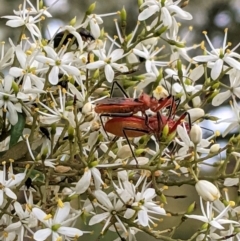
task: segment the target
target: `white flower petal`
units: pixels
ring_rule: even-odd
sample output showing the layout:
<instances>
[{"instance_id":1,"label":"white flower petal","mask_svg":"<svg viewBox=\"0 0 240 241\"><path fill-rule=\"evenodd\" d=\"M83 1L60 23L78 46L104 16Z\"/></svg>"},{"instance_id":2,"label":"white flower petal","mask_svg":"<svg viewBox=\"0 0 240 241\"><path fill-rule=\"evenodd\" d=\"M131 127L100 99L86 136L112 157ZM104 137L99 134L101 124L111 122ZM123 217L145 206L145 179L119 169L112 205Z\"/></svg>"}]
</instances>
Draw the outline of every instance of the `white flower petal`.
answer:
<instances>
[{"instance_id":1,"label":"white flower petal","mask_svg":"<svg viewBox=\"0 0 240 241\"><path fill-rule=\"evenodd\" d=\"M102 67L106 64L105 61L101 60L91 63L87 64L86 67L88 69L97 69Z\"/></svg>"},{"instance_id":2,"label":"white flower petal","mask_svg":"<svg viewBox=\"0 0 240 241\"><path fill-rule=\"evenodd\" d=\"M218 94L213 98L212 103L213 106L218 106L220 105L231 96L231 91L229 90L225 91L227 92L223 92Z\"/></svg>"},{"instance_id":3,"label":"white flower petal","mask_svg":"<svg viewBox=\"0 0 240 241\"><path fill-rule=\"evenodd\" d=\"M100 29L98 24L95 20L91 20L93 21L90 21L90 26L91 32L94 38L97 39L99 38L100 34Z\"/></svg>"},{"instance_id":4,"label":"white flower petal","mask_svg":"<svg viewBox=\"0 0 240 241\"><path fill-rule=\"evenodd\" d=\"M94 193L97 199L103 206L108 208L110 212L112 209L113 211L113 206L109 199L109 198L106 193L100 190L96 190Z\"/></svg>"},{"instance_id":5,"label":"white flower petal","mask_svg":"<svg viewBox=\"0 0 240 241\"><path fill-rule=\"evenodd\" d=\"M95 215L90 219L89 224L90 226L95 224L98 223L99 223L106 219L110 215L109 212L105 212L100 214Z\"/></svg>"},{"instance_id":6,"label":"white flower petal","mask_svg":"<svg viewBox=\"0 0 240 241\"><path fill-rule=\"evenodd\" d=\"M113 81L114 77L114 72L110 64L107 64L105 67L105 74L107 81L111 83Z\"/></svg>"},{"instance_id":7,"label":"white flower petal","mask_svg":"<svg viewBox=\"0 0 240 241\"><path fill-rule=\"evenodd\" d=\"M140 224L141 225L144 227L146 227L148 224L148 215L146 210L140 210L138 213L138 221Z\"/></svg>"},{"instance_id":8,"label":"white flower petal","mask_svg":"<svg viewBox=\"0 0 240 241\"><path fill-rule=\"evenodd\" d=\"M35 239L33 240L39 241L43 241L47 239L50 235L52 233L51 229L47 228L43 229L42 229L35 232L33 238Z\"/></svg>"},{"instance_id":9,"label":"white flower petal","mask_svg":"<svg viewBox=\"0 0 240 241\"><path fill-rule=\"evenodd\" d=\"M159 11L159 7L155 5L151 6L150 6L142 11L139 15L138 18L139 21L143 21L147 19L152 16L155 12Z\"/></svg>"},{"instance_id":10,"label":"white flower petal","mask_svg":"<svg viewBox=\"0 0 240 241\"><path fill-rule=\"evenodd\" d=\"M173 26L172 25L172 17L167 8L166 7L162 7L161 12L161 20L163 21L163 25L169 27Z\"/></svg>"},{"instance_id":11,"label":"white flower petal","mask_svg":"<svg viewBox=\"0 0 240 241\"><path fill-rule=\"evenodd\" d=\"M48 77L49 79L50 84L55 85L57 85L59 80L58 73L59 75L59 68L57 66L53 66L50 72Z\"/></svg>"},{"instance_id":12,"label":"white flower petal","mask_svg":"<svg viewBox=\"0 0 240 241\"><path fill-rule=\"evenodd\" d=\"M222 71L223 65L223 61L222 59L218 59L214 64L212 69L211 72L211 78L214 80L216 80L220 75Z\"/></svg>"},{"instance_id":13,"label":"white flower petal","mask_svg":"<svg viewBox=\"0 0 240 241\"><path fill-rule=\"evenodd\" d=\"M80 75L80 71L78 70L79 69L73 66L68 65L64 65L59 67L68 73L66 74L70 74L75 76L79 76Z\"/></svg>"},{"instance_id":14,"label":"white flower petal","mask_svg":"<svg viewBox=\"0 0 240 241\"><path fill-rule=\"evenodd\" d=\"M70 237L74 238L75 236L75 238L83 235L83 232L80 230L76 228L68 227L61 227L56 231L59 233L63 235L67 235L65 236Z\"/></svg>"},{"instance_id":15,"label":"white flower petal","mask_svg":"<svg viewBox=\"0 0 240 241\"><path fill-rule=\"evenodd\" d=\"M232 67L236 69L240 70L240 62L230 57L226 57L225 56L224 61Z\"/></svg>"},{"instance_id":16,"label":"white flower petal","mask_svg":"<svg viewBox=\"0 0 240 241\"><path fill-rule=\"evenodd\" d=\"M54 216L54 223L60 224L64 221L65 221L68 215L69 215L70 209L71 207L69 202L65 202L64 204L63 202L63 207L58 207L58 208Z\"/></svg>"},{"instance_id":17,"label":"white flower petal","mask_svg":"<svg viewBox=\"0 0 240 241\"><path fill-rule=\"evenodd\" d=\"M169 5L169 10L171 10L171 13L175 13L175 15L173 16L178 17L182 19L189 20L191 20L192 19L192 15L189 13L185 11L181 8L176 5L171 5L170 7Z\"/></svg>"},{"instance_id":18,"label":"white flower petal","mask_svg":"<svg viewBox=\"0 0 240 241\"><path fill-rule=\"evenodd\" d=\"M9 71L9 74L15 77L18 77L23 75L23 69L16 67L11 67Z\"/></svg>"},{"instance_id":19,"label":"white flower petal","mask_svg":"<svg viewBox=\"0 0 240 241\"><path fill-rule=\"evenodd\" d=\"M9 101L7 104L7 106L9 113L9 123L10 121L11 125L15 125L18 121L18 117L17 112L13 104L11 104L13 103Z\"/></svg>"},{"instance_id":20,"label":"white flower petal","mask_svg":"<svg viewBox=\"0 0 240 241\"><path fill-rule=\"evenodd\" d=\"M9 188L7 187L6 186L4 190L6 195L12 199L16 200L17 198L16 194Z\"/></svg>"},{"instance_id":21,"label":"white flower petal","mask_svg":"<svg viewBox=\"0 0 240 241\"><path fill-rule=\"evenodd\" d=\"M218 56L214 55L204 55L200 56L197 56L193 58L194 61L199 62L205 62L214 61L218 60Z\"/></svg>"},{"instance_id":22,"label":"white flower petal","mask_svg":"<svg viewBox=\"0 0 240 241\"><path fill-rule=\"evenodd\" d=\"M213 220L211 222L210 220L210 225L211 225L217 229L224 229L224 227L217 222L218 221Z\"/></svg>"},{"instance_id":23,"label":"white flower petal","mask_svg":"<svg viewBox=\"0 0 240 241\"><path fill-rule=\"evenodd\" d=\"M85 192L88 188L90 184L91 178L91 172L92 171L88 170L86 171L85 171L83 176L81 178L77 183L75 189L75 190L77 194L81 194Z\"/></svg>"}]
</instances>

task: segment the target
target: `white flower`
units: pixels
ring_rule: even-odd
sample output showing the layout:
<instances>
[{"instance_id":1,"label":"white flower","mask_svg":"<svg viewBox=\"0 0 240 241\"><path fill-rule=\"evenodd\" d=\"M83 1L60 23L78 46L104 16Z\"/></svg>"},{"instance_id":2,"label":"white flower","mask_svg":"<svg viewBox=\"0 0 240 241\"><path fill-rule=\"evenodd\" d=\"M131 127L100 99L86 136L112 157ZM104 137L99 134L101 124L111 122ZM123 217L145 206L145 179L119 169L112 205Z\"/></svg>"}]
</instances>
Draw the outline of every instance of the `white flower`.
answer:
<instances>
[{"instance_id":1,"label":"white flower","mask_svg":"<svg viewBox=\"0 0 240 241\"><path fill-rule=\"evenodd\" d=\"M208 181L204 180L200 180L196 183L195 187L197 192L205 201L209 201L212 202L220 198L220 193L218 189L215 185Z\"/></svg>"},{"instance_id":2,"label":"white flower","mask_svg":"<svg viewBox=\"0 0 240 241\"><path fill-rule=\"evenodd\" d=\"M3 108L3 111L8 113L8 115L7 117L11 125L15 125L18 121L18 116L17 112L22 112L21 106L20 103L16 103L18 102L18 100L13 93L12 86L13 81L13 77L9 75L7 75L0 83L0 108Z\"/></svg>"},{"instance_id":3,"label":"white flower","mask_svg":"<svg viewBox=\"0 0 240 241\"><path fill-rule=\"evenodd\" d=\"M176 138L176 141L181 147L178 152L178 154L183 156L187 154L190 150L191 153L195 145L194 144L191 140L189 136L186 128L184 124L184 127L178 124L177 129L177 131L179 138ZM207 140L202 138L202 135L200 140L200 135L199 137L199 142L196 146L196 151L199 153L209 153L209 149L205 148L207 147L212 143Z\"/></svg>"},{"instance_id":4,"label":"white flower","mask_svg":"<svg viewBox=\"0 0 240 241\"><path fill-rule=\"evenodd\" d=\"M7 174L6 169L6 164L4 161L3 166L3 171L0 171L0 207L3 203L4 199L4 194L8 196L10 198L16 200L17 198L16 194L10 189L13 188L14 188L22 182L25 177L25 172L23 173L15 174L17 175L11 174L8 179L7 181L6 178ZM11 168L12 170L12 167Z\"/></svg>"},{"instance_id":5,"label":"white flower","mask_svg":"<svg viewBox=\"0 0 240 241\"><path fill-rule=\"evenodd\" d=\"M66 93L59 88L59 103L60 107L58 107L58 105L56 101L51 92L49 94L51 95L52 99L51 108L40 101L38 102L44 109L49 111L51 113L43 112L45 111L36 110L41 114L40 118L40 121L45 124L51 124L59 121L62 119L67 120L72 127L75 127L76 125L73 112L72 107L69 107L67 110L65 106L66 98Z\"/></svg>"},{"instance_id":6,"label":"white flower","mask_svg":"<svg viewBox=\"0 0 240 241\"><path fill-rule=\"evenodd\" d=\"M204 69L203 65L200 65L190 70L190 64L187 69L186 67L182 65L181 71L182 71L183 76L181 80L179 78L178 73L179 70L175 68L173 69L168 68L164 71L168 74L165 78L170 78L177 81L172 84L172 86L169 86L169 89L172 89L172 95L176 95L181 97L181 103L185 101L187 97L187 95L192 95L202 89L202 85L195 85L197 80L201 78L204 73ZM192 99L194 107L198 107L201 103L201 100L199 96L198 96ZM162 83L163 85L165 80L163 80ZM178 82L181 81L181 84Z\"/></svg>"},{"instance_id":7,"label":"white flower","mask_svg":"<svg viewBox=\"0 0 240 241\"><path fill-rule=\"evenodd\" d=\"M136 213L135 209L137 209L137 216L138 218L134 221L145 227L150 226L149 223L153 223L154 224L153 220L157 220L157 216L156 218L155 215L166 215L166 211L161 207L154 202L153 199L157 196L154 188L147 188L147 181L146 183L147 178L143 176L143 177L139 179L136 185L134 185L128 181L123 181L123 183L119 182L120 186L120 188L118 191L119 195L122 196L122 193L126 192L129 194L125 196L134 203L131 204L132 209L128 208L124 216L127 218L132 218ZM141 192L138 192L136 187L142 182L143 180L143 184L141 187ZM128 203L130 204L129 200Z\"/></svg>"},{"instance_id":8,"label":"white flower","mask_svg":"<svg viewBox=\"0 0 240 241\"><path fill-rule=\"evenodd\" d=\"M133 49L133 53L145 59L146 59L145 66L147 73L154 73L157 77L159 74L159 72L156 66L167 66L168 62L158 61L156 61L154 60L155 56L165 47L153 49L154 45L148 50L143 44L142 47L143 50L140 50L135 48Z\"/></svg>"},{"instance_id":9,"label":"white flower","mask_svg":"<svg viewBox=\"0 0 240 241\"><path fill-rule=\"evenodd\" d=\"M29 1L31 0L26 0L23 2L27 2L29 5L30 6L26 9L29 10L26 12L30 15L36 15L40 13L43 15L45 15L47 17L52 17L52 15L48 12L49 6L48 8L44 6L41 7L43 8L40 8L39 3L39 1L36 1L36 5L37 5L35 9L35 6ZM23 9L22 11L20 7L20 11L13 10L13 11L16 15L20 15L23 14ZM56 2L56 1L51 5L52 7Z\"/></svg>"},{"instance_id":10,"label":"white flower","mask_svg":"<svg viewBox=\"0 0 240 241\"><path fill-rule=\"evenodd\" d=\"M34 233L34 239L38 241L42 241L46 240L51 234L52 239L50 240L54 241L59 239L60 240L59 238L64 238L65 236L69 238L75 238L83 235L82 231L76 228L65 226L65 225L71 221L76 219L79 215L74 216L73 218L69 219L70 207L70 203L67 202L63 203L59 199L58 202L58 207L56 211L53 220L51 214L47 214L44 212L39 208L33 208L32 211L38 220L42 222L45 226L45 228L39 230Z\"/></svg>"},{"instance_id":11,"label":"white flower","mask_svg":"<svg viewBox=\"0 0 240 241\"><path fill-rule=\"evenodd\" d=\"M217 215L219 216L214 217L213 204L213 202L206 202L206 213L204 209L202 197L200 197L200 202L201 210L203 215L185 215L186 217L202 221L202 222L207 223L213 227L217 229L223 229L225 228L221 225L224 224L239 224L238 222L231 220L225 219L227 218L221 218L224 217L229 210L230 206L229 204L222 212Z\"/></svg>"},{"instance_id":12,"label":"white flower","mask_svg":"<svg viewBox=\"0 0 240 241\"><path fill-rule=\"evenodd\" d=\"M36 75L36 71L37 63L34 59L37 54L35 50L31 55L26 55L21 46L19 44L15 49L16 56L20 65L20 67L11 67L8 73L16 78L20 77L19 78L18 82L23 81L21 84L23 90L29 90L34 91L31 89L35 88L35 90L39 90L39 91L43 90L44 84L44 78L39 77Z\"/></svg>"},{"instance_id":13,"label":"white flower","mask_svg":"<svg viewBox=\"0 0 240 241\"><path fill-rule=\"evenodd\" d=\"M29 14L29 11L27 6L26 5L26 0L24 0L23 3L23 5L20 5L19 10L20 11L14 11L14 14L18 16L10 15L4 16L1 18L5 18L9 19L6 24L6 25L14 28L19 27L25 25L34 39L35 39L34 36L41 37L41 32L36 24L37 23L43 20L42 16L44 12L44 10L40 12L36 15L34 17Z\"/></svg>"},{"instance_id":14,"label":"white flower","mask_svg":"<svg viewBox=\"0 0 240 241\"><path fill-rule=\"evenodd\" d=\"M138 221L139 224L145 227L145 226L149 226L149 222L151 222L152 224L154 217L150 215L152 214L159 215L166 215L166 211L161 207L158 205L154 203L153 198L156 197L156 193L154 188L147 188L144 192L138 193L137 194L135 197L135 201L132 205L133 208L135 206L140 208L140 210L138 212L138 219L135 221Z\"/></svg>"},{"instance_id":15,"label":"white flower","mask_svg":"<svg viewBox=\"0 0 240 241\"><path fill-rule=\"evenodd\" d=\"M52 85L56 85L58 83L59 79L58 75L61 71L64 75L70 76L68 75L72 75L76 76L80 75L80 71L75 67L70 65L74 60L74 54L71 52L65 53L66 49L67 48L63 48L59 51L58 55L54 50L54 49L48 46L44 46L44 50L47 54L48 57L47 57L40 55L36 56L36 60L42 63L49 65L51 69L48 76L49 80L49 81Z\"/></svg>"},{"instance_id":16,"label":"white flower","mask_svg":"<svg viewBox=\"0 0 240 241\"><path fill-rule=\"evenodd\" d=\"M122 49L116 49L111 52L113 46L111 46L107 55L105 54L105 50L103 49L97 50L93 50L94 54L100 59L98 61L90 63L86 65L87 69L94 69L103 68L104 66L105 75L108 82L112 82L114 78L115 74L113 68L121 72L127 72L128 70L128 68L124 65L126 64L120 64L116 63L117 61L125 56L124 54L124 50Z\"/></svg>"},{"instance_id":17,"label":"white flower","mask_svg":"<svg viewBox=\"0 0 240 241\"><path fill-rule=\"evenodd\" d=\"M89 167L85 168L84 174L81 178L77 183L75 188L75 192L78 194L82 194L83 193L87 190L90 185L92 177L93 177L96 190L97 189L98 189L101 187L99 186L104 184L101 178L101 174L99 170L96 167L88 168Z\"/></svg>"},{"instance_id":18,"label":"white flower","mask_svg":"<svg viewBox=\"0 0 240 241\"><path fill-rule=\"evenodd\" d=\"M145 2L139 7L142 8L146 6L148 6L139 14L138 19L139 21L143 21L147 19L157 12L159 12L160 18L160 19L163 23L163 25L168 27L169 28L172 26L173 18L176 17L187 20L191 20L192 19L192 15L176 5L180 2L182 2L179 0L174 2L171 0L160 1L156 0L145 0Z\"/></svg>"},{"instance_id":19,"label":"white flower","mask_svg":"<svg viewBox=\"0 0 240 241\"><path fill-rule=\"evenodd\" d=\"M18 202L14 202L14 209L19 220L19 221L12 223L5 228L4 231L8 233L16 233L18 236L18 240L24 240L25 228L31 225L32 219L30 221L30 214L27 208L24 211L21 204Z\"/></svg>"},{"instance_id":20,"label":"white flower","mask_svg":"<svg viewBox=\"0 0 240 241\"><path fill-rule=\"evenodd\" d=\"M94 37L96 39L98 39L100 35L100 29L99 25L103 23L103 21L101 17L109 16L114 15L115 15L119 12L113 12L115 13L101 14L102 15L95 14L91 14L87 15L87 19L86 20L83 24L83 27L87 28L87 25L90 25L90 29L91 33Z\"/></svg>"},{"instance_id":21,"label":"white flower","mask_svg":"<svg viewBox=\"0 0 240 241\"><path fill-rule=\"evenodd\" d=\"M105 219L105 223L103 228L101 232L103 233L106 228L109 224L113 216L115 218L121 226L124 231L127 232L127 231L124 225L118 216L118 212L122 210L125 205L125 202L127 202L129 197L127 196L129 195L124 195L122 192L121 199L117 200L116 199L116 195L113 194L114 203L112 203L110 199L111 193L108 195L104 192L100 190L96 190L94 193L98 201L97 207L98 205L105 212L98 214L95 215L90 219L89 224L90 226L101 222Z\"/></svg>"},{"instance_id":22,"label":"white flower","mask_svg":"<svg viewBox=\"0 0 240 241\"><path fill-rule=\"evenodd\" d=\"M229 65L231 67L240 70L240 62L235 59L235 58L239 59L240 58L240 54L233 52L239 47L240 43L234 48L231 50L226 49L229 47L229 46L227 42L227 33L228 29L225 29L225 35L222 48L220 49L215 49L212 44L209 38L208 37L206 32L204 32L206 38L210 47L211 47L212 51L210 52L206 50L208 55L203 55L194 57L193 60L199 62L206 62L208 63L208 67L212 68L211 73L211 78L214 80L218 78L223 70L224 64L225 63Z\"/></svg>"},{"instance_id":23,"label":"white flower","mask_svg":"<svg viewBox=\"0 0 240 241\"><path fill-rule=\"evenodd\" d=\"M178 31L178 24L174 18L173 21L173 25L170 29L166 34L167 40L166 40L169 44L170 42L170 46L172 53L170 57L170 62L174 65L180 58L180 56L189 62L193 62L191 58L189 57L187 53L190 50L195 49L200 45L195 45L191 47L186 47L186 39L189 32L188 30L187 34L181 39L179 38ZM192 28L193 27L189 27L190 32Z\"/></svg>"}]
</instances>

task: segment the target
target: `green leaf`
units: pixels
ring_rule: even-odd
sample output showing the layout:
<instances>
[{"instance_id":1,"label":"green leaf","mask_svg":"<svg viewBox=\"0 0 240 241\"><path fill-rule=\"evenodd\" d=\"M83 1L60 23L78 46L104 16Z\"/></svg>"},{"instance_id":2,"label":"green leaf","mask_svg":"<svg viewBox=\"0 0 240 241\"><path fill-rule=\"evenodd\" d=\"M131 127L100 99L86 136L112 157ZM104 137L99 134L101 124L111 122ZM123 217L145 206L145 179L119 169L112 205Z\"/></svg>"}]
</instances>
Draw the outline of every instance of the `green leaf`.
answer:
<instances>
[{"instance_id":1,"label":"green leaf","mask_svg":"<svg viewBox=\"0 0 240 241\"><path fill-rule=\"evenodd\" d=\"M9 146L10 148L17 143L23 132L24 126L25 128L26 115L23 113L18 113L18 121L15 125L11 127L10 136L10 142Z\"/></svg>"},{"instance_id":2,"label":"green leaf","mask_svg":"<svg viewBox=\"0 0 240 241\"><path fill-rule=\"evenodd\" d=\"M34 179L34 183L35 182L45 183L45 176L42 171L34 170L32 170L30 175L28 176L32 179ZM15 167L17 168L13 168L18 172L22 173L26 170L23 168Z\"/></svg>"}]
</instances>

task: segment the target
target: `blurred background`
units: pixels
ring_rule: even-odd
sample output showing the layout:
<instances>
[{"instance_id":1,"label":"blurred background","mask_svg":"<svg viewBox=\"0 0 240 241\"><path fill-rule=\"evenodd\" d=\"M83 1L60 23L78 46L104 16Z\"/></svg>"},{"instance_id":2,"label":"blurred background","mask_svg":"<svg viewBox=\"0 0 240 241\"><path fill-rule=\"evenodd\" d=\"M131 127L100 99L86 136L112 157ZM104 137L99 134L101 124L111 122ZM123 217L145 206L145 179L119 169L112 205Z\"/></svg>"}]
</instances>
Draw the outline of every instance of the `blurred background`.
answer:
<instances>
[{"instance_id":1,"label":"blurred background","mask_svg":"<svg viewBox=\"0 0 240 241\"><path fill-rule=\"evenodd\" d=\"M188 46L200 43L204 38L202 31L207 31L209 37L216 48L221 47L225 28L229 28L228 35L228 41L231 41L234 48L240 41L240 0L214 0L208 1L190 0L188 6L184 9L193 15L193 21L181 21L182 25L182 38L186 32L189 26L193 26L193 30L188 36L187 40ZM53 17L45 20L48 31L45 32L46 38L50 38L58 28L66 24L76 16L79 24L80 24L85 12L90 4L95 1L90 0L60 0L51 7L50 11ZM132 0L120 0L116 1L104 0L96 0L96 8L95 12L99 14L115 12L124 6L128 14L127 27L128 33L134 29L137 21L137 16L136 1ZM194 187L181 186L172 188L165 193L171 195L186 195L187 199L168 199L168 204L165 206L166 210L170 211L176 214L184 210L194 201L198 199ZM192 233L196 231L200 223L193 220L187 220L174 236L174 238L185 239L189 238ZM5 27L6 19L0 18L1 30L0 41L4 41L8 42L9 37L15 41L19 36L19 31L6 26ZM1 0L0 16L11 15L13 9L17 10L22 1L18 0ZM215 115L220 117L224 115L226 118L232 115L229 108L223 105L221 107L213 109L209 109L210 114ZM104 19L105 31L112 35L116 34L115 26L112 20L118 16L111 16ZM167 218L170 222L165 222L159 224L159 229L169 228L180 223L180 218L176 215L175 217ZM227 125L213 125L208 122L205 127L213 131L217 129L225 128ZM202 50L198 49L189 51L189 56L196 56ZM137 240L155 240L141 234ZM56 0L44 0L45 6L50 6ZM91 240L96 240L98 231L95 229L95 235L91 236ZM232 188L229 193L236 192L238 189ZM81 240L90 239L86 235ZM112 236L103 240L113 240ZM240 48L236 51L240 53ZM86 231L86 226L82 228ZM222 155L219 160L224 157ZM208 43L206 46L209 49ZM35 4L34 0L31 2Z\"/></svg>"}]
</instances>

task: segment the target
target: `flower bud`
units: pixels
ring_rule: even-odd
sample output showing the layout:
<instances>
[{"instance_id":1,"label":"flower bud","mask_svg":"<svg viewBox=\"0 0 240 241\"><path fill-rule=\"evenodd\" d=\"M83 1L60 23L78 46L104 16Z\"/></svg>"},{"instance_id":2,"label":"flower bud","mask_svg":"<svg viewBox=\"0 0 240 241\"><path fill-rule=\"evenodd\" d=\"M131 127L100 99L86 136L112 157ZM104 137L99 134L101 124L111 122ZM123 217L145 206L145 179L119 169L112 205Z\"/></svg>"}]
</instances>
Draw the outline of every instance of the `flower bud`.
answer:
<instances>
[{"instance_id":1,"label":"flower bud","mask_svg":"<svg viewBox=\"0 0 240 241\"><path fill-rule=\"evenodd\" d=\"M40 0L39 3L39 9L43 9L44 5L42 0Z\"/></svg>"},{"instance_id":2,"label":"flower bud","mask_svg":"<svg viewBox=\"0 0 240 241\"><path fill-rule=\"evenodd\" d=\"M179 78L181 78L183 76L182 67L182 63L180 59L177 61L177 66Z\"/></svg>"},{"instance_id":3,"label":"flower bud","mask_svg":"<svg viewBox=\"0 0 240 241\"><path fill-rule=\"evenodd\" d=\"M53 134L53 137L56 133L56 124L55 123L51 125L51 131L50 132L52 136Z\"/></svg>"},{"instance_id":4,"label":"flower bud","mask_svg":"<svg viewBox=\"0 0 240 241\"><path fill-rule=\"evenodd\" d=\"M163 203L167 204L167 200L166 196L162 193L160 197L160 201Z\"/></svg>"},{"instance_id":5,"label":"flower bud","mask_svg":"<svg viewBox=\"0 0 240 241\"><path fill-rule=\"evenodd\" d=\"M97 160L96 161L92 161L89 165L90 168L96 167L99 163ZM88 167L87 169L84 170L87 171L88 171Z\"/></svg>"},{"instance_id":6,"label":"flower bud","mask_svg":"<svg viewBox=\"0 0 240 241\"><path fill-rule=\"evenodd\" d=\"M132 156L132 153L130 148L129 145L124 145L120 148L119 149L117 153L117 157L121 159L125 159ZM132 148L134 149L133 145Z\"/></svg>"},{"instance_id":7,"label":"flower bud","mask_svg":"<svg viewBox=\"0 0 240 241\"><path fill-rule=\"evenodd\" d=\"M176 135L176 131L174 130L172 130L169 134L166 139L166 143L170 143L170 142L174 140L172 139L174 139Z\"/></svg>"},{"instance_id":8,"label":"flower bud","mask_svg":"<svg viewBox=\"0 0 240 241\"><path fill-rule=\"evenodd\" d=\"M207 99L207 103L211 103L215 96L217 96L219 94L220 90L215 90L215 91L211 93L209 97Z\"/></svg>"},{"instance_id":9,"label":"flower bud","mask_svg":"<svg viewBox=\"0 0 240 241\"><path fill-rule=\"evenodd\" d=\"M15 94L16 94L20 91L19 90L17 83L14 81L12 81L12 89L13 89Z\"/></svg>"},{"instance_id":10,"label":"flower bud","mask_svg":"<svg viewBox=\"0 0 240 241\"><path fill-rule=\"evenodd\" d=\"M159 36L165 32L167 31L168 27L169 26L164 26L159 29L157 31L154 35L155 36Z\"/></svg>"},{"instance_id":11,"label":"flower bud","mask_svg":"<svg viewBox=\"0 0 240 241\"><path fill-rule=\"evenodd\" d=\"M190 214L194 211L196 206L196 202L194 202L191 204L190 205L187 209L187 210L186 214Z\"/></svg>"},{"instance_id":12,"label":"flower bud","mask_svg":"<svg viewBox=\"0 0 240 241\"><path fill-rule=\"evenodd\" d=\"M76 23L76 15L74 18L70 20L69 25L74 26Z\"/></svg>"},{"instance_id":13,"label":"flower bud","mask_svg":"<svg viewBox=\"0 0 240 241\"><path fill-rule=\"evenodd\" d=\"M99 69L96 69L93 74L93 79L98 79L100 75L100 73Z\"/></svg>"},{"instance_id":14,"label":"flower bud","mask_svg":"<svg viewBox=\"0 0 240 241\"><path fill-rule=\"evenodd\" d=\"M92 13L95 9L96 5L96 2L95 2L91 4L86 12L86 16L87 15L93 14Z\"/></svg>"},{"instance_id":15,"label":"flower bud","mask_svg":"<svg viewBox=\"0 0 240 241\"><path fill-rule=\"evenodd\" d=\"M193 108L189 110L188 111L189 115L190 113L191 122L193 122L200 118L204 116L205 114L204 110L200 108Z\"/></svg>"},{"instance_id":16,"label":"flower bud","mask_svg":"<svg viewBox=\"0 0 240 241\"><path fill-rule=\"evenodd\" d=\"M42 151L41 155L41 159L44 160L45 160L48 154L48 148L49 147L45 146Z\"/></svg>"},{"instance_id":17,"label":"flower bud","mask_svg":"<svg viewBox=\"0 0 240 241\"><path fill-rule=\"evenodd\" d=\"M69 141L73 141L74 137L74 128L71 126L69 126L68 131L68 139Z\"/></svg>"},{"instance_id":18,"label":"flower bud","mask_svg":"<svg viewBox=\"0 0 240 241\"><path fill-rule=\"evenodd\" d=\"M143 0L138 0L138 7L139 7L143 4Z\"/></svg>"},{"instance_id":19,"label":"flower bud","mask_svg":"<svg viewBox=\"0 0 240 241\"><path fill-rule=\"evenodd\" d=\"M123 7L120 14L121 21L121 25L123 26L126 26L127 16L127 14L125 8Z\"/></svg>"},{"instance_id":20,"label":"flower bud","mask_svg":"<svg viewBox=\"0 0 240 241\"><path fill-rule=\"evenodd\" d=\"M166 139L169 133L169 126L170 125L166 124L163 129L162 134L162 138L165 139Z\"/></svg>"},{"instance_id":21,"label":"flower bud","mask_svg":"<svg viewBox=\"0 0 240 241\"><path fill-rule=\"evenodd\" d=\"M215 185L208 181L204 180L201 180L197 182L195 186L197 192L203 199L203 200L207 201L211 201L212 202L220 198L220 193L218 189Z\"/></svg>"},{"instance_id":22,"label":"flower bud","mask_svg":"<svg viewBox=\"0 0 240 241\"><path fill-rule=\"evenodd\" d=\"M199 144L202 138L202 132L201 128L197 125L195 125L191 128L190 135L189 133L191 141L196 145Z\"/></svg>"},{"instance_id":23,"label":"flower bud","mask_svg":"<svg viewBox=\"0 0 240 241\"><path fill-rule=\"evenodd\" d=\"M217 153L220 149L220 145L219 144L215 144L211 146L210 149L210 153Z\"/></svg>"},{"instance_id":24,"label":"flower bud","mask_svg":"<svg viewBox=\"0 0 240 241\"><path fill-rule=\"evenodd\" d=\"M90 113L91 111L92 113L93 108L92 104L89 102L88 102L85 104L84 105L82 109L82 114L85 115Z\"/></svg>"},{"instance_id":25,"label":"flower bud","mask_svg":"<svg viewBox=\"0 0 240 241\"><path fill-rule=\"evenodd\" d=\"M67 166L59 165L56 167L55 166L55 171L58 173L65 173L71 170L72 170L72 168Z\"/></svg>"}]
</instances>

